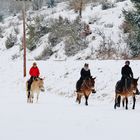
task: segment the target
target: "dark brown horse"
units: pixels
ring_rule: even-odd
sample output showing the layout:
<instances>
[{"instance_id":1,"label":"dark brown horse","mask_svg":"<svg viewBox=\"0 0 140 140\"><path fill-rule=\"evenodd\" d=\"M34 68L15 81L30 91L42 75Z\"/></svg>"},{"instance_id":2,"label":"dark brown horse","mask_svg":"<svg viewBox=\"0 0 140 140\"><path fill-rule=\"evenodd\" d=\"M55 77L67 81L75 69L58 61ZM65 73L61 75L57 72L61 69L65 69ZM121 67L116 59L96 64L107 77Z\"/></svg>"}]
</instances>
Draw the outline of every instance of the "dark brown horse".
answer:
<instances>
[{"instance_id":1,"label":"dark brown horse","mask_svg":"<svg viewBox=\"0 0 140 140\"><path fill-rule=\"evenodd\" d=\"M88 105L88 99L89 95L93 92L91 91L95 91L95 79L97 78L91 78L93 77L89 78L86 78L83 82L81 86L80 91L77 92L77 96L76 100L80 105L82 96L84 96L86 101L85 100L85 105Z\"/></svg>"},{"instance_id":2,"label":"dark brown horse","mask_svg":"<svg viewBox=\"0 0 140 140\"><path fill-rule=\"evenodd\" d=\"M125 86L127 87L123 87L123 89L121 91L119 90L117 84L118 86L118 82L117 81L115 92L115 101L114 108L116 109L117 106L120 107L121 96L123 99L122 100L123 108L125 106L125 109L128 109L128 97L131 96L133 97L133 105L132 109L136 109L135 108L136 97L134 96L136 96L138 79L140 78L134 79L135 78L131 79L131 82L129 87ZM125 102L126 103L126 107L125 104Z\"/></svg>"}]
</instances>

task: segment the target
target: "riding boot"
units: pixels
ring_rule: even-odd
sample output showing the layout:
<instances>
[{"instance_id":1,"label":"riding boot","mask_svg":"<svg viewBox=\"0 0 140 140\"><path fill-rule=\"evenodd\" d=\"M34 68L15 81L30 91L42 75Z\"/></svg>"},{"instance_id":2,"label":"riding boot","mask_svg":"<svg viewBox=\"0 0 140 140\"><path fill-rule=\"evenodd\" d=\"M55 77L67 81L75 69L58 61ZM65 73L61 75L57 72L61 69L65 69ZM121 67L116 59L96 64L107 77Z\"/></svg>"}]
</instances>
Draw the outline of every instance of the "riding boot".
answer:
<instances>
[{"instance_id":1,"label":"riding boot","mask_svg":"<svg viewBox=\"0 0 140 140\"><path fill-rule=\"evenodd\" d=\"M140 93L138 89L136 91L136 95L140 95Z\"/></svg>"},{"instance_id":2,"label":"riding boot","mask_svg":"<svg viewBox=\"0 0 140 140\"><path fill-rule=\"evenodd\" d=\"M28 81L28 89L26 90L30 91L32 82L33 82L34 77L31 77Z\"/></svg>"},{"instance_id":3,"label":"riding boot","mask_svg":"<svg viewBox=\"0 0 140 140\"><path fill-rule=\"evenodd\" d=\"M96 90L94 89L93 88L92 93L96 93Z\"/></svg>"}]
</instances>

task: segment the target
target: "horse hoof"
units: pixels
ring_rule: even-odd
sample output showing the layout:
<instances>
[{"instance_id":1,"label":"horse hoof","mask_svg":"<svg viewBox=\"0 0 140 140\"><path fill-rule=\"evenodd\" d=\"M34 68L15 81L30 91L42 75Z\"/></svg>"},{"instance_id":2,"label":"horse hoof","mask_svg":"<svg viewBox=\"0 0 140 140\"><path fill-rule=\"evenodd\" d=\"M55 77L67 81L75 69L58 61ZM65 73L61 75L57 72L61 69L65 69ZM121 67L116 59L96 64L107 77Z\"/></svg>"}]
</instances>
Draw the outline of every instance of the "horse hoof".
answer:
<instances>
[{"instance_id":1,"label":"horse hoof","mask_svg":"<svg viewBox=\"0 0 140 140\"><path fill-rule=\"evenodd\" d=\"M117 107L121 107L120 106L119 102L118 104L116 104Z\"/></svg>"}]
</instances>

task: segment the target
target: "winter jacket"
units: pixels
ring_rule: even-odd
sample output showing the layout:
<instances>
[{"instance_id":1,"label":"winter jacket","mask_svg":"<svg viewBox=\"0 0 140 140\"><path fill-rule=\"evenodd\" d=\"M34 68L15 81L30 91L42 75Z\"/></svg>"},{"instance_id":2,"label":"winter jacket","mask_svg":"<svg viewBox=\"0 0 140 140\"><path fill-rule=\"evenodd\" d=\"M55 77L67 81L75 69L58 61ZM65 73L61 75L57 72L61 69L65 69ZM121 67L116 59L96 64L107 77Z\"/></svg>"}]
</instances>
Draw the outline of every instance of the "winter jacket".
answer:
<instances>
[{"instance_id":1,"label":"winter jacket","mask_svg":"<svg viewBox=\"0 0 140 140\"><path fill-rule=\"evenodd\" d=\"M29 70L29 74L32 76L30 77L38 77L40 74L38 67L31 67L30 72Z\"/></svg>"},{"instance_id":2,"label":"winter jacket","mask_svg":"<svg viewBox=\"0 0 140 140\"><path fill-rule=\"evenodd\" d=\"M133 78L133 73L131 67L127 66L129 65L124 65L126 66L122 67L121 73L122 75L122 77L131 78Z\"/></svg>"},{"instance_id":3,"label":"winter jacket","mask_svg":"<svg viewBox=\"0 0 140 140\"><path fill-rule=\"evenodd\" d=\"M91 76L90 70L87 70L87 71L83 68L82 67L81 74L81 79L83 80L88 77L92 77Z\"/></svg>"}]
</instances>

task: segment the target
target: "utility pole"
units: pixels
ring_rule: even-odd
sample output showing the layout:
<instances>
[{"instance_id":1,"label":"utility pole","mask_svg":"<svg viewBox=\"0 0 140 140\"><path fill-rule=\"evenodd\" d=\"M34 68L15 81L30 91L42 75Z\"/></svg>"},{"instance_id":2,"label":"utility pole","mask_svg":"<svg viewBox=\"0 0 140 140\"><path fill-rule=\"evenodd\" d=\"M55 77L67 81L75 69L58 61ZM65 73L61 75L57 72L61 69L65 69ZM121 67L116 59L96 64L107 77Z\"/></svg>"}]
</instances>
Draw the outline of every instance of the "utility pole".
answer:
<instances>
[{"instance_id":1,"label":"utility pole","mask_svg":"<svg viewBox=\"0 0 140 140\"><path fill-rule=\"evenodd\" d=\"M26 23L26 19L25 21L26 17L25 14L26 16L26 2L30 2L33 0L17 0L15 1L23 2L22 8L22 12L23 24L23 33L22 46L24 51L23 56L23 76L26 77L26 25L25 27Z\"/></svg>"},{"instance_id":2,"label":"utility pole","mask_svg":"<svg viewBox=\"0 0 140 140\"><path fill-rule=\"evenodd\" d=\"M82 12L83 4L83 0L80 1L79 14L80 18L82 18Z\"/></svg>"}]
</instances>

